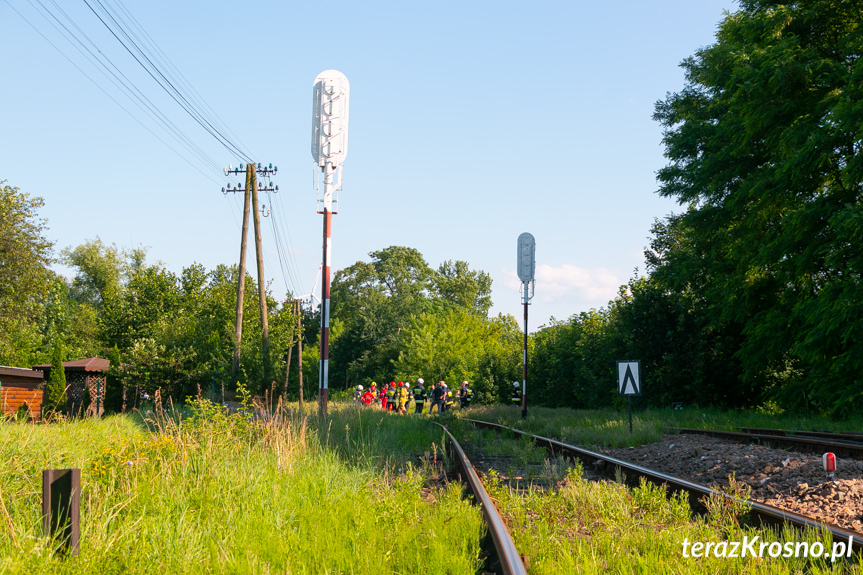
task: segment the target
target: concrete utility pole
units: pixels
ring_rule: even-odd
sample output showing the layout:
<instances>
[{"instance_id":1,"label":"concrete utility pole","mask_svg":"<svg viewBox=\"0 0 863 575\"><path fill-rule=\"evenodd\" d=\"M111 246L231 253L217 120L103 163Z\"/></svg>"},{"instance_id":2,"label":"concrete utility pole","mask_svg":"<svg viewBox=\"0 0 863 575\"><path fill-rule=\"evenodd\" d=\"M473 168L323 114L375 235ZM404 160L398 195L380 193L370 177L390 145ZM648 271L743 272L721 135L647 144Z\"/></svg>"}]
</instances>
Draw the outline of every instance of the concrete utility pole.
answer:
<instances>
[{"instance_id":1,"label":"concrete utility pole","mask_svg":"<svg viewBox=\"0 0 863 575\"><path fill-rule=\"evenodd\" d=\"M241 164L239 168L228 167L224 169L225 175L245 173L245 187L238 184L234 187L229 184L227 188L222 188L223 194L244 192L244 204L237 295L237 304L235 326L235 346L232 365L232 376L236 379L239 371L245 282L245 262L247 246L248 223L251 203L254 219L259 298L262 332L262 356L264 364L264 379L269 379L271 371L269 349L268 316L262 255L262 246L257 191L278 191L278 186L257 184L257 175L269 176L277 173L277 167L250 164L245 166Z\"/></svg>"}]
</instances>

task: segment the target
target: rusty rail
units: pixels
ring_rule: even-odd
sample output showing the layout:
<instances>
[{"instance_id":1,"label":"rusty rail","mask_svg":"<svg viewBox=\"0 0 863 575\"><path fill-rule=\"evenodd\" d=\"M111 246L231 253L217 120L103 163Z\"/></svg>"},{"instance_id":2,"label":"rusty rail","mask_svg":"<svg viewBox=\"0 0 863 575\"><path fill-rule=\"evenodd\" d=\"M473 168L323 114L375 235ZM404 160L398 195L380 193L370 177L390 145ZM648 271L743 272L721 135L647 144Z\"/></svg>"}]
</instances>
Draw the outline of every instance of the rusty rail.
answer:
<instances>
[{"instance_id":1,"label":"rusty rail","mask_svg":"<svg viewBox=\"0 0 863 575\"><path fill-rule=\"evenodd\" d=\"M463 471L469 485L476 498L480 502L483 515L489 528L489 533L498 555L498 560L505 575L527 575L527 572L510 534L494 503L485 489L478 475L463 450L454 437L445 426L439 424L449 439L449 445L456 460Z\"/></svg>"}]
</instances>

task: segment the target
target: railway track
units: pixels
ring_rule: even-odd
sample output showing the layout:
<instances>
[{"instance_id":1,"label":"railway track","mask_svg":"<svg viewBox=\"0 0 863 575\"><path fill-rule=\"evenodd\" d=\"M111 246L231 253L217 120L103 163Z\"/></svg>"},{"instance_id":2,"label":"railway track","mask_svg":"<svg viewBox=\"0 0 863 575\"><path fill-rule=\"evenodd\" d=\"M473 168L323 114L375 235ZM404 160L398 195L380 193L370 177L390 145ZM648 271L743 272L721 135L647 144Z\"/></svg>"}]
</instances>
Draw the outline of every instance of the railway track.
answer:
<instances>
[{"instance_id":1,"label":"railway track","mask_svg":"<svg viewBox=\"0 0 863 575\"><path fill-rule=\"evenodd\" d=\"M763 429L745 428L738 432L733 431L689 428L673 428L669 430L675 433L704 435L744 443L756 443L773 446L790 447L804 452L813 453L833 452L839 457L859 459L863 459L863 436L857 436L845 434L832 434L824 432L794 432L776 429Z\"/></svg>"},{"instance_id":2,"label":"railway track","mask_svg":"<svg viewBox=\"0 0 863 575\"><path fill-rule=\"evenodd\" d=\"M527 436L553 454L579 459L585 463L604 462L606 469L618 468L623 471L628 482L634 483L641 477L655 484L664 485L672 492L681 491L686 493L691 507L698 512L704 509L700 499L711 496L735 499L730 496L705 486L602 454L591 451L553 439L530 434L526 432L498 424L470 419L464 419L475 426L513 434L520 437ZM770 525L789 524L799 529L824 529L830 533L834 541L850 544L855 552L863 552L863 534L834 525L819 522L809 517L761 503L746 501L752 515L762 523Z\"/></svg>"}]
</instances>

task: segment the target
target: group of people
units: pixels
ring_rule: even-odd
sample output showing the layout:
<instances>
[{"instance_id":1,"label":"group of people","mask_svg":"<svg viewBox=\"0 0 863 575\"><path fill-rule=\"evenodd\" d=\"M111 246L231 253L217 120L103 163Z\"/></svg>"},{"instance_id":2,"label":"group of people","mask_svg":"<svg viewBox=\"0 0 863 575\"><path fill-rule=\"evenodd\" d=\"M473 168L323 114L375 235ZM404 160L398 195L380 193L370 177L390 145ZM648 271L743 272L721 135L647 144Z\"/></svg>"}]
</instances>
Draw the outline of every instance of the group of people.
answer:
<instances>
[{"instance_id":1,"label":"group of people","mask_svg":"<svg viewBox=\"0 0 863 575\"><path fill-rule=\"evenodd\" d=\"M433 384L427 390L423 379L419 378L412 389L409 382L393 381L380 387L373 381L367 390L362 385L358 385L355 390L353 396L354 401L362 405L377 407L384 410L397 412L402 414L410 412L412 403L414 413L423 413L426 403L430 404L427 413L432 414L436 408L439 414L453 408L457 399L462 410L468 408L474 393L467 381L463 381L460 387L454 393L443 380Z\"/></svg>"}]
</instances>

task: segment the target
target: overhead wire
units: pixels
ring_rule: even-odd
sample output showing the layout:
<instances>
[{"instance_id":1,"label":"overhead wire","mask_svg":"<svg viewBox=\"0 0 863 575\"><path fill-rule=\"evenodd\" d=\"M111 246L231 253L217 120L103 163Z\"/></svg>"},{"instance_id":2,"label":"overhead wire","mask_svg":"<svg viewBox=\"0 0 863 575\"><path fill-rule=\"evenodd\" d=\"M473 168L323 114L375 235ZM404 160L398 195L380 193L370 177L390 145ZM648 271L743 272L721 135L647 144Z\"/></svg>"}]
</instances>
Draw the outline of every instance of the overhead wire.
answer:
<instances>
[{"instance_id":1,"label":"overhead wire","mask_svg":"<svg viewBox=\"0 0 863 575\"><path fill-rule=\"evenodd\" d=\"M48 20L66 39L83 56L112 83L123 92L146 114L181 145L211 168L218 169L218 165L215 160L203 151L188 135L183 132L163 113L153 103L96 45L92 40L59 5L56 0L50 1L69 23L77 30L77 34L71 30L60 18L46 7L41 0L35 0L48 15L63 28L64 32L58 29L56 24ZM33 0L28 0L34 9Z\"/></svg>"},{"instance_id":2,"label":"overhead wire","mask_svg":"<svg viewBox=\"0 0 863 575\"><path fill-rule=\"evenodd\" d=\"M142 121L125 106L122 104L91 76L85 71L24 15L7 0L4 0L7 5L38 34L73 66L97 88L116 104L134 120L159 141L194 169L218 185L220 182L204 171L193 163L185 156L167 142ZM32 0L28 0L31 5L44 19L56 29L56 25L52 24L50 20L34 6ZM65 35L63 39L69 40Z\"/></svg>"},{"instance_id":3,"label":"overhead wire","mask_svg":"<svg viewBox=\"0 0 863 575\"><path fill-rule=\"evenodd\" d=\"M208 112L212 122L217 123L239 144L241 148L247 148L240 138L236 136L219 116L207 103L200 95L170 59L159 47L152 38L140 24L131 12L125 6L121 0L113 0L125 15L127 19L140 33L139 39L142 39L144 44L149 45L151 49L155 59L159 59L165 64L168 69L167 74L170 75L173 70L173 77L178 84L182 84L188 92L190 99L194 100L204 111Z\"/></svg>"},{"instance_id":4,"label":"overhead wire","mask_svg":"<svg viewBox=\"0 0 863 575\"><path fill-rule=\"evenodd\" d=\"M161 88L203 128L230 152L250 163L254 163L251 157L244 151L239 148L200 114L187 99L149 58L138 49L123 27L119 25L107 11L108 17L114 22L118 29L137 50L138 54L123 41L115 30L109 25L98 11L91 5L89 0L82 0L110 32L149 75L154 79ZM101 7L101 0L94 0ZM147 61L148 66L143 63L141 58Z\"/></svg>"},{"instance_id":5,"label":"overhead wire","mask_svg":"<svg viewBox=\"0 0 863 575\"><path fill-rule=\"evenodd\" d=\"M114 0L116 7L110 5L110 0L82 0L110 33L145 71L190 117L232 154L242 159L254 169L255 163L245 146L218 116L152 39L120 0ZM62 18L40 0L35 0L42 9L37 8L33 0L28 0L31 6L92 65L165 132L209 169L221 171L217 162L171 121L111 60L59 5L56 0L49 0ZM285 287L295 295L303 291L298 286L300 275L290 236L290 227L280 198L276 207L272 194L267 192L271 215L271 228ZM132 118L195 169L212 181L219 183L160 137L124 106L88 74L8 1L4 1L57 51ZM237 214L241 209L234 197L232 214L238 228ZM264 254L268 268L273 269L268 257Z\"/></svg>"}]
</instances>

